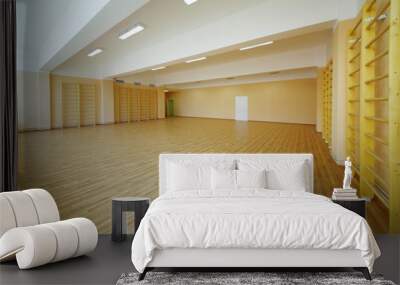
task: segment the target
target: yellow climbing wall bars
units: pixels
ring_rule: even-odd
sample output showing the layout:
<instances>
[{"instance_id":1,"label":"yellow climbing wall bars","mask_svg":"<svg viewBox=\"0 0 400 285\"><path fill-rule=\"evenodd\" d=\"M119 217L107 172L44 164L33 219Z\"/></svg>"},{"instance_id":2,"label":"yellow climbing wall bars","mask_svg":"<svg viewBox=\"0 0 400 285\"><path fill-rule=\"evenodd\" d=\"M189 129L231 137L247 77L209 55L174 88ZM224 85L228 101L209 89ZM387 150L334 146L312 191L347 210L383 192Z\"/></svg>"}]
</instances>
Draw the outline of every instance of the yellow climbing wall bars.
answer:
<instances>
[{"instance_id":1,"label":"yellow climbing wall bars","mask_svg":"<svg viewBox=\"0 0 400 285\"><path fill-rule=\"evenodd\" d=\"M347 61L347 108L346 153L353 159L356 178L359 180L361 195L378 198L389 210L389 216L388 227L390 232L400 232L400 92L400 0L369 0L364 5L348 38Z\"/></svg>"}]
</instances>

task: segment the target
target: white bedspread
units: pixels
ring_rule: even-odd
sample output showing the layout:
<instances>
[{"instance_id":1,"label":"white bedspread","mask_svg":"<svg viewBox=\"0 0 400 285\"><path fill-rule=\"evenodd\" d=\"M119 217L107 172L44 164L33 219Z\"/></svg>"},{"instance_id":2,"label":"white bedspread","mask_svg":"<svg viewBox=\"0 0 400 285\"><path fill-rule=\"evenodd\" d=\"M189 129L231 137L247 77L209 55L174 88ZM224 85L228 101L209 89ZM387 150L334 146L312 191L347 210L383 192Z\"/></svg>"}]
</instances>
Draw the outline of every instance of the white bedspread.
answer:
<instances>
[{"instance_id":1,"label":"white bedspread","mask_svg":"<svg viewBox=\"0 0 400 285\"><path fill-rule=\"evenodd\" d=\"M137 270L141 273L151 260L155 249L176 248L244 248L339 249L359 249L367 267L372 271L374 260L381 254L366 220L354 213L341 207L322 196L305 192L248 189L237 191L220 191L216 193L196 191L187 191L168 193L154 200L142 221L134 238L132 246L132 261Z\"/></svg>"}]
</instances>

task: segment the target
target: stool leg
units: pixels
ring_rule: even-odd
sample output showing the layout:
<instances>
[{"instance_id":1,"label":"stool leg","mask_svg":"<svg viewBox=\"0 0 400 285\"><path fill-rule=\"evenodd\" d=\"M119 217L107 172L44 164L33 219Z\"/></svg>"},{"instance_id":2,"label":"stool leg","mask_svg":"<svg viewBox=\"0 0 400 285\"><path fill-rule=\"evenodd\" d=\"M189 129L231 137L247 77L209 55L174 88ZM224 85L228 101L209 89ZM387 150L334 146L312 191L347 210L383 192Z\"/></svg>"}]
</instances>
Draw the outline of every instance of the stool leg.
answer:
<instances>
[{"instance_id":1,"label":"stool leg","mask_svg":"<svg viewBox=\"0 0 400 285\"><path fill-rule=\"evenodd\" d=\"M112 206L112 241L122 241L122 218L123 213L122 211L122 207L120 203L114 203L113 201Z\"/></svg>"},{"instance_id":2,"label":"stool leg","mask_svg":"<svg viewBox=\"0 0 400 285\"><path fill-rule=\"evenodd\" d=\"M150 205L146 204L143 203L136 206L134 211L135 213L135 218L134 216L135 222L135 235L140 223L144 216L149 206Z\"/></svg>"}]
</instances>

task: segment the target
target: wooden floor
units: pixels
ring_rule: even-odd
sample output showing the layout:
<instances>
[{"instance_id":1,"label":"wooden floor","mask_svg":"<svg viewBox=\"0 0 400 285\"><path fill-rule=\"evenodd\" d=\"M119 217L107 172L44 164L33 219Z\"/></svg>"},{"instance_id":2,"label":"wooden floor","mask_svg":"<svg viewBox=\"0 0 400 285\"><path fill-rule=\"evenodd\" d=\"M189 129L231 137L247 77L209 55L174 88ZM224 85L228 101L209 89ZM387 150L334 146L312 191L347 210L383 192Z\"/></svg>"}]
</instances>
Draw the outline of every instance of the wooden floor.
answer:
<instances>
[{"instance_id":1,"label":"wooden floor","mask_svg":"<svg viewBox=\"0 0 400 285\"><path fill-rule=\"evenodd\" d=\"M59 207L62 218L87 217L95 222L100 233L109 233L111 229L111 196L145 196L153 198L158 197L158 155L164 152L267 153L286 152L313 153L315 162L315 193L330 195L333 188L341 185L343 171L330 156L327 147L313 125L304 125L256 122L237 122L230 120L187 118L169 118L171 119L112 125L20 133L19 138L19 189L44 188L51 192Z\"/></svg>"}]
</instances>

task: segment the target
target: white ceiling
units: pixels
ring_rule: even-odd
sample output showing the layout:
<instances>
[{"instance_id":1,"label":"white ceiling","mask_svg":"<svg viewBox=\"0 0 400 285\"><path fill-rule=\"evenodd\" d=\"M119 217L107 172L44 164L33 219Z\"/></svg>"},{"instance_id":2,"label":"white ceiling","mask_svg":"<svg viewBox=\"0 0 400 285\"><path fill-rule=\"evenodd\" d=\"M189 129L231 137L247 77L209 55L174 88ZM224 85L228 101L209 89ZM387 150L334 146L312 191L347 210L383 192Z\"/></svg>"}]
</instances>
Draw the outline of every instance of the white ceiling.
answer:
<instances>
[{"instance_id":1,"label":"white ceiling","mask_svg":"<svg viewBox=\"0 0 400 285\"><path fill-rule=\"evenodd\" d=\"M122 20L130 15L145 4L151 0L17 0L17 65L19 70L39 71L37 70L51 71L65 61L102 35Z\"/></svg>"},{"instance_id":2,"label":"white ceiling","mask_svg":"<svg viewBox=\"0 0 400 285\"><path fill-rule=\"evenodd\" d=\"M215 79L208 80L202 81L189 82L177 84L164 85L164 89L170 91L174 91L184 89L188 89L209 87L224 86L255 83L275 81L290 80L310 78L316 78L316 68L301 68L303 69L285 70L273 72L267 72L256 74L247 75L235 77L231 77Z\"/></svg>"},{"instance_id":3,"label":"white ceiling","mask_svg":"<svg viewBox=\"0 0 400 285\"><path fill-rule=\"evenodd\" d=\"M224 79L228 77L244 77L248 78L249 75L256 75L255 80L259 80L259 74L263 74L283 70L295 70L313 69L324 65L327 61L327 47L332 35L331 29L325 29L321 31L310 33L303 35L275 41L272 45L264 46L244 51L237 49L231 51L209 56L205 60L188 64L183 61L179 63L167 66L165 69L154 71L148 70L130 75L116 77L119 79L129 82L139 82L143 84L150 84L170 86L185 86L185 83L201 81L203 85L210 80L209 84L213 84L214 79ZM303 76L310 77L309 72ZM298 78L299 73L295 74Z\"/></svg>"},{"instance_id":4,"label":"white ceiling","mask_svg":"<svg viewBox=\"0 0 400 285\"><path fill-rule=\"evenodd\" d=\"M87 77L107 78L135 73L146 70L159 65L171 65L196 56L203 55L217 54L236 49L241 46L267 39L280 39L294 36L325 28L332 28L336 20L355 16L358 10L358 0L296 0L296 5L293 5L293 0L200 0L193 5L187 6L183 0L152 0L81 51L54 70L57 74ZM142 23L146 26L144 31L124 41L119 40L117 36L122 32L136 23ZM96 47L104 48L104 53L92 58L87 57L88 52Z\"/></svg>"},{"instance_id":5,"label":"white ceiling","mask_svg":"<svg viewBox=\"0 0 400 285\"><path fill-rule=\"evenodd\" d=\"M243 0L201 0L189 6L185 4L183 0L152 0L144 7L125 19L73 57L55 70L56 73L63 74L71 72L76 72L79 68L90 77L93 70L99 69L103 69L119 58L131 55L168 40L174 36L186 34L200 27L206 23L215 22L220 19L239 11L242 11L263 1L271 1L269 0L253 0L249 1ZM144 31L124 41L119 40L118 35L138 23L142 23L145 27ZM88 51L98 47L105 49L104 53L94 58L87 58ZM177 41L174 45L179 45ZM84 65L84 70L81 69Z\"/></svg>"},{"instance_id":6,"label":"white ceiling","mask_svg":"<svg viewBox=\"0 0 400 285\"><path fill-rule=\"evenodd\" d=\"M104 79L116 77L134 81L164 85L183 84L195 81L219 80L228 77L241 77L261 74L279 70L304 70L323 65L326 61L328 47L332 30L338 20L355 17L360 7L362 0L200 0L188 7L182 0L35 0L39 5L32 5L30 0L17 0L18 26L24 35L20 40L24 49L24 55L18 54L19 59L33 64L22 64L22 68L50 69L54 74ZM145 30L124 41L118 40L118 35L139 22L145 26ZM240 53L237 48L267 40L274 40L275 44ZM188 64L181 63L196 56L208 56L207 61ZM104 52L94 57L86 56L93 48L103 48ZM161 65L167 65L168 69L152 72L148 70Z\"/></svg>"}]
</instances>

